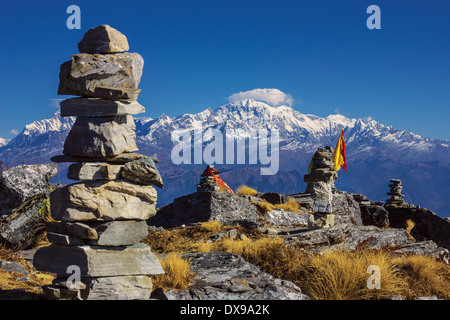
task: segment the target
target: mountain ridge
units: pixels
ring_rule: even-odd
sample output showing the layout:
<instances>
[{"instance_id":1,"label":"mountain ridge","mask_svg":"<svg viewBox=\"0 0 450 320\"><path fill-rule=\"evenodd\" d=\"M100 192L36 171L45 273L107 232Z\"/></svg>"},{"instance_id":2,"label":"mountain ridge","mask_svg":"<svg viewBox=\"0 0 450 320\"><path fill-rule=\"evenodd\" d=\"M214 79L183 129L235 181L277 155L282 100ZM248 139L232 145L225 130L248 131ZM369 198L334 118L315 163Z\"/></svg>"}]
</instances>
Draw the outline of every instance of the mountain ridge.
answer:
<instances>
[{"instance_id":1,"label":"mountain ridge","mask_svg":"<svg viewBox=\"0 0 450 320\"><path fill-rule=\"evenodd\" d=\"M324 118L310 114L304 114L288 106L273 107L265 103L250 99L230 103L215 109L209 108L195 114L185 114L173 117L163 114L154 119L142 117L135 118L138 152L160 158L158 166L165 182L165 190L158 190L158 201L160 205L171 202L176 197L193 192L206 163L196 164L174 165L169 157L174 144L171 139L171 133L175 130L184 130L191 132L200 125L204 131L209 128L218 130L223 133L232 129L250 130L257 129L278 130L280 134L280 171L274 176L259 176L258 165L218 164L223 177L232 188L236 188L241 184L247 184L261 191L270 191L286 193L303 193L305 185L302 177L307 171L309 160L318 147L330 146L334 147L343 128L345 134L349 172L342 174L341 186L343 190L365 194L377 201L382 201L386 199L387 186L390 178L401 178L404 182L406 199L412 203L427 207L445 216L450 208L446 195L450 194L448 183L450 163L450 154L449 141L427 138L407 131L384 125L374 120L353 119L337 114L330 115ZM57 111L54 117L34 122L26 126L23 131L6 145L0 148L0 160L11 166L26 163L49 163L51 156L62 153L63 143L75 119L71 117L62 119ZM57 180L69 183L64 177L65 167L61 165ZM179 183L181 177L185 177L186 181Z\"/></svg>"}]
</instances>

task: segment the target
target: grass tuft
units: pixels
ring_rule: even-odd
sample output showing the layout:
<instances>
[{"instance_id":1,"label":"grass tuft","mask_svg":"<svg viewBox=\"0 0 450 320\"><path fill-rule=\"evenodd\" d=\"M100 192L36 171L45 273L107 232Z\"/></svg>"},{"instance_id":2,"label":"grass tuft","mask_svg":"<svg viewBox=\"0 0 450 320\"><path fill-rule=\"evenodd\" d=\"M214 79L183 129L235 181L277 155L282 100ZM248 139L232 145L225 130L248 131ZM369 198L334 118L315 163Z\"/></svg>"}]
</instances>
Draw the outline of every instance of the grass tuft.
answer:
<instances>
[{"instance_id":1,"label":"grass tuft","mask_svg":"<svg viewBox=\"0 0 450 320\"><path fill-rule=\"evenodd\" d=\"M171 253L162 259L158 258L165 273L161 275L157 275L152 277L154 288L168 288L180 290L188 287L192 279L196 275L191 270L190 266L191 266L190 262L179 255L174 253Z\"/></svg>"},{"instance_id":2,"label":"grass tuft","mask_svg":"<svg viewBox=\"0 0 450 320\"><path fill-rule=\"evenodd\" d=\"M256 196L258 194L257 190L254 189L245 185L243 185L239 187L236 192L237 195L241 195Z\"/></svg>"}]
</instances>

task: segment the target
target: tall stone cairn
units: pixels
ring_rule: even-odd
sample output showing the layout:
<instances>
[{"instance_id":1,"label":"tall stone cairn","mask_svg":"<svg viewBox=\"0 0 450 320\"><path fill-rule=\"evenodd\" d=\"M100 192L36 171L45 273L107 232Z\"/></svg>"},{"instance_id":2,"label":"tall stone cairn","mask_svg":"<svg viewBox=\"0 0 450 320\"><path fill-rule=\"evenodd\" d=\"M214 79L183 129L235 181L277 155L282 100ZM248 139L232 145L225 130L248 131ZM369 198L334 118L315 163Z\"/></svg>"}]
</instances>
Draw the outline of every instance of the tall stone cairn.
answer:
<instances>
[{"instance_id":1,"label":"tall stone cairn","mask_svg":"<svg viewBox=\"0 0 450 320\"><path fill-rule=\"evenodd\" d=\"M145 108L136 101L140 91L138 87L143 69L143 58L137 53L128 53L128 40L123 34L107 25L102 25L88 31L78 45L80 53L72 56L71 60L61 65L58 94L80 96L61 101L61 116L77 116L76 120L64 144L63 155L52 157L53 162L75 162L68 168L68 178L78 181L50 193L51 215L56 222L47 222L47 236L52 245L38 249L32 262L38 270L56 273L56 278L51 285L43 287L44 292L54 299L113 300L149 299L152 289L152 280L148 275L164 273L160 264L148 245L139 242L149 234L146 220L156 214L157 193L153 185L163 188L161 176L155 166L156 159L136 153L134 114L145 112Z\"/></svg>"},{"instance_id":2,"label":"tall stone cairn","mask_svg":"<svg viewBox=\"0 0 450 320\"><path fill-rule=\"evenodd\" d=\"M309 173L304 175L304 181L308 184L305 193L309 193L314 202L312 210L313 212L309 218L308 227L311 229L330 227L334 225L334 216L332 213L332 205L334 181L337 177L331 157L333 151L331 147L328 146L324 148L319 148L312 157Z\"/></svg>"},{"instance_id":3,"label":"tall stone cairn","mask_svg":"<svg viewBox=\"0 0 450 320\"><path fill-rule=\"evenodd\" d=\"M386 199L384 207L388 208L406 207L409 205L403 200L404 195L401 193L403 188L402 185L402 181L398 179L390 179L390 185L389 183L390 191L386 194L390 196L390 199Z\"/></svg>"}]
</instances>

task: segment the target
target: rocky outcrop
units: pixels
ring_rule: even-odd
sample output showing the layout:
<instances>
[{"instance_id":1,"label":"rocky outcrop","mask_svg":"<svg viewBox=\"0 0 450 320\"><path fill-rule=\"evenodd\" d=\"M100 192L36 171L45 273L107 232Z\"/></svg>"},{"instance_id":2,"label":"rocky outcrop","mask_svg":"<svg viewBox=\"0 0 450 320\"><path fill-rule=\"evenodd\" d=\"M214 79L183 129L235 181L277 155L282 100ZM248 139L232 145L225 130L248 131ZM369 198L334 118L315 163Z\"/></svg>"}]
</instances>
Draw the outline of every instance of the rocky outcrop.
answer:
<instances>
[{"instance_id":1,"label":"rocky outcrop","mask_svg":"<svg viewBox=\"0 0 450 320\"><path fill-rule=\"evenodd\" d=\"M397 207L390 206L386 207L389 213L389 223L390 227L399 228L405 228L407 219L414 222L414 226L410 232L413 237L418 241L433 240L438 245L446 248L450 250L450 222L447 220L440 217L433 212L425 208Z\"/></svg>"},{"instance_id":2,"label":"rocky outcrop","mask_svg":"<svg viewBox=\"0 0 450 320\"><path fill-rule=\"evenodd\" d=\"M17 208L32 199L38 198L46 196L50 193L50 189L49 180L57 174L58 170L57 166L52 164L42 164L38 165L23 165L12 168L2 172L0 175L0 217L9 215Z\"/></svg>"},{"instance_id":3,"label":"rocky outcrop","mask_svg":"<svg viewBox=\"0 0 450 320\"><path fill-rule=\"evenodd\" d=\"M10 168L8 165L1 161L0 162L0 173Z\"/></svg>"},{"instance_id":4,"label":"rocky outcrop","mask_svg":"<svg viewBox=\"0 0 450 320\"><path fill-rule=\"evenodd\" d=\"M214 191L210 192L198 192L174 199L174 202L158 209L156 215L147 220L149 225L158 226L169 228L183 225L190 225L211 220L215 220L227 225L234 225L239 224L247 226L256 224L259 216L255 206L249 203L246 199L234 194L222 191Z\"/></svg>"},{"instance_id":5,"label":"rocky outcrop","mask_svg":"<svg viewBox=\"0 0 450 320\"><path fill-rule=\"evenodd\" d=\"M188 259L191 264L191 268L196 274L189 289L179 290L175 290L171 289L164 292L159 291L157 298L172 300L307 300L310 298L301 292L301 289L290 281L282 280L263 272L257 267L245 261L241 256L229 253L221 252L212 252L208 253L193 253L183 254L182 257Z\"/></svg>"},{"instance_id":6,"label":"rocky outcrop","mask_svg":"<svg viewBox=\"0 0 450 320\"><path fill-rule=\"evenodd\" d=\"M353 195L343 191L335 191L332 195L332 211L335 217L334 219L336 224L349 223L356 225L363 225L360 206L358 202L354 199Z\"/></svg>"},{"instance_id":7,"label":"rocky outcrop","mask_svg":"<svg viewBox=\"0 0 450 320\"><path fill-rule=\"evenodd\" d=\"M429 241L424 241L416 242L405 245L399 249L393 251L393 254L405 255L409 254L430 256L447 264L450 264L450 253L448 249L439 246L431 240L427 240Z\"/></svg>"},{"instance_id":8,"label":"rocky outcrop","mask_svg":"<svg viewBox=\"0 0 450 320\"><path fill-rule=\"evenodd\" d=\"M26 248L33 243L34 239L32 231L37 229L38 225L42 223L43 219L48 212L48 196L51 191L49 180L58 173L57 165L49 164L42 165L23 165L12 168L0 173L0 218L0 240L5 243L11 246L18 246Z\"/></svg>"},{"instance_id":9,"label":"rocky outcrop","mask_svg":"<svg viewBox=\"0 0 450 320\"><path fill-rule=\"evenodd\" d=\"M289 231L289 234L282 234L287 241L303 247L316 249L317 250L334 249L353 250L360 246L372 249L380 249L384 247L394 247L403 246L412 243L405 229L381 229L374 226L358 226L351 224L341 224L328 228L313 230L308 230L302 229Z\"/></svg>"}]
</instances>

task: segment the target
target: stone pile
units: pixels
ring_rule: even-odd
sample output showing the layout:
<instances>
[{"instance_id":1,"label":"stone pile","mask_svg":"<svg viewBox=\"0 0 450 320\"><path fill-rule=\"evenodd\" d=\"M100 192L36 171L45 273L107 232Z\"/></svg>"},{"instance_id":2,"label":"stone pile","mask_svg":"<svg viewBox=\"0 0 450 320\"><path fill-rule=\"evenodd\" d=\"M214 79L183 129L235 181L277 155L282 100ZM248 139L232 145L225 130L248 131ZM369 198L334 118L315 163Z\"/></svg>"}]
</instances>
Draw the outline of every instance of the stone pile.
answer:
<instances>
[{"instance_id":1,"label":"stone pile","mask_svg":"<svg viewBox=\"0 0 450 320\"><path fill-rule=\"evenodd\" d=\"M205 174L205 171L201 176L199 184L197 186L197 192L204 192L221 191L220 187L213 177L210 175ZM208 165L207 169L208 168L214 168L213 165ZM221 172L217 172L217 176L219 173Z\"/></svg>"},{"instance_id":2,"label":"stone pile","mask_svg":"<svg viewBox=\"0 0 450 320\"><path fill-rule=\"evenodd\" d=\"M305 193L309 194L314 201L312 210L315 213L310 216L309 228L319 228L332 226L334 223L334 216L332 213L332 205L334 181L337 177L331 157L333 152L331 147L328 146L324 148L319 148L314 154L312 158L309 173L304 175L304 181L308 184Z\"/></svg>"},{"instance_id":3,"label":"stone pile","mask_svg":"<svg viewBox=\"0 0 450 320\"><path fill-rule=\"evenodd\" d=\"M390 179L391 184L389 184L390 190L390 191L386 194L391 196L391 198L386 200L385 205L386 208L399 207L405 207L409 205L402 199L404 196L401 192L403 188L402 185L402 181L398 179Z\"/></svg>"},{"instance_id":4,"label":"stone pile","mask_svg":"<svg viewBox=\"0 0 450 320\"><path fill-rule=\"evenodd\" d=\"M62 299L110 300L149 299L152 289L152 279L147 275L164 273L161 266L149 246L139 242L149 234L146 221L156 213L157 193L153 185L163 188L162 179L152 158L136 153L134 114L146 111L136 100L140 91L138 87L143 70L143 58L137 53L128 53L128 43L125 35L105 24L87 31L79 45L80 54L73 55L70 61L62 64L58 94L79 96L61 102L61 116L77 116L77 118L64 144L63 155L51 158L55 162L76 162L68 168L68 178L79 182L57 189L50 194L51 214L56 221L47 224L47 236L52 245L37 250L33 263L38 270L51 272L57 275L52 285L42 288L50 297Z\"/></svg>"}]
</instances>

